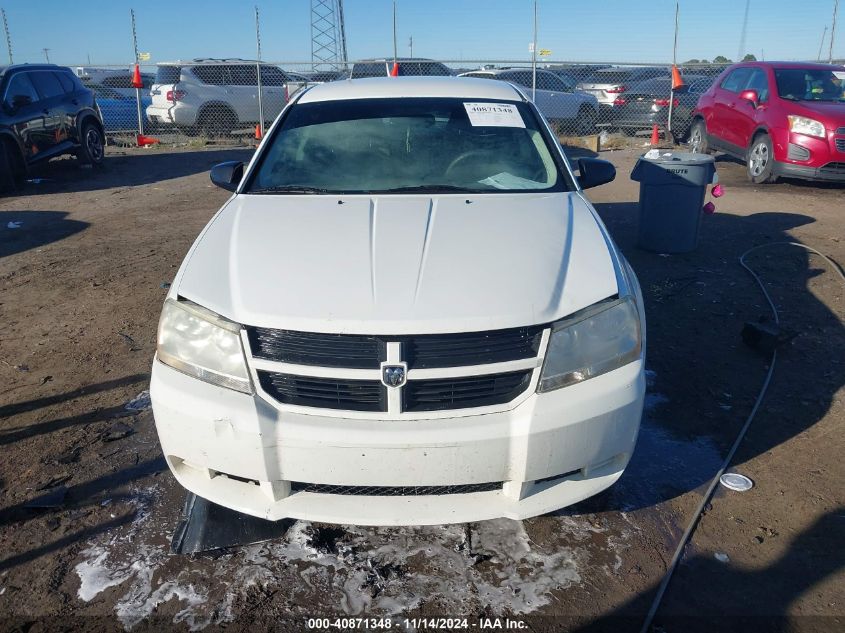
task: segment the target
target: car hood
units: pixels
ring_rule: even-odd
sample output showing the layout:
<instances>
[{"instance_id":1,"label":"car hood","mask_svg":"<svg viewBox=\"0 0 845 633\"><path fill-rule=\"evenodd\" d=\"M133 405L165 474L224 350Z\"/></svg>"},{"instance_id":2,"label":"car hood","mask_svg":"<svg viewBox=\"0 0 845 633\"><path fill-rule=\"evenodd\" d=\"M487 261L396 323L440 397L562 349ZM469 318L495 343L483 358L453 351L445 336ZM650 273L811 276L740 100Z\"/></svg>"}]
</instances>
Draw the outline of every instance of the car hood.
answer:
<instances>
[{"instance_id":1,"label":"car hood","mask_svg":"<svg viewBox=\"0 0 845 633\"><path fill-rule=\"evenodd\" d=\"M333 196L237 195L214 218L192 248L174 285L174 293L244 325L332 333L406 334L488 330L551 322L617 293L616 271L605 234L587 202L577 193L532 194L509 194L421 196L411 195L337 197Z\"/></svg>"},{"instance_id":2,"label":"car hood","mask_svg":"<svg viewBox=\"0 0 845 633\"><path fill-rule=\"evenodd\" d=\"M820 115L824 120L825 126L829 128L837 128L845 125L845 103L838 102L806 101L799 101L796 110L796 114L811 117Z\"/></svg>"}]
</instances>

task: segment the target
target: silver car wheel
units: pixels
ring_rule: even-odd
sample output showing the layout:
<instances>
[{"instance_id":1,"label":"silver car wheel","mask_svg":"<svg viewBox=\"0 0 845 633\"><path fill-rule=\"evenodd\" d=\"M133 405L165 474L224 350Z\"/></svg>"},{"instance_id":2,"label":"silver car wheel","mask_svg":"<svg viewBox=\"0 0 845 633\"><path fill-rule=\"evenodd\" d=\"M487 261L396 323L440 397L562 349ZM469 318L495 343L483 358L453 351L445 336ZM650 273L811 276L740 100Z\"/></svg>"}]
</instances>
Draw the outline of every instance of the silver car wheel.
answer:
<instances>
[{"instance_id":1,"label":"silver car wheel","mask_svg":"<svg viewBox=\"0 0 845 633\"><path fill-rule=\"evenodd\" d=\"M757 177L763 173L769 161L769 152L767 144L761 141L754 145L749 155L749 171L752 176Z\"/></svg>"}]
</instances>

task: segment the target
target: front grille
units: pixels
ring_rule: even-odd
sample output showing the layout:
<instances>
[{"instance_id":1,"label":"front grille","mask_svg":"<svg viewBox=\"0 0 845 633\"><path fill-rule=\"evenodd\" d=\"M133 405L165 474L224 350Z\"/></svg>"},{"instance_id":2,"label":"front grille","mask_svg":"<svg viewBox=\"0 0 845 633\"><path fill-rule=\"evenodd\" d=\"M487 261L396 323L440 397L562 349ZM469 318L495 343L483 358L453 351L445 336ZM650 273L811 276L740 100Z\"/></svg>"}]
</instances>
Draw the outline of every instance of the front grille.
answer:
<instances>
[{"instance_id":1,"label":"front grille","mask_svg":"<svg viewBox=\"0 0 845 633\"><path fill-rule=\"evenodd\" d=\"M403 410L411 412L448 410L502 404L510 401L526 390L531 380L532 370L488 375L446 378L427 380L410 380L403 390Z\"/></svg>"},{"instance_id":2,"label":"front grille","mask_svg":"<svg viewBox=\"0 0 845 633\"><path fill-rule=\"evenodd\" d=\"M837 150L841 152L845 152L845 138L841 138L839 139L835 139L835 145Z\"/></svg>"},{"instance_id":3,"label":"front grille","mask_svg":"<svg viewBox=\"0 0 845 633\"><path fill-rule=\"evenodd\" d=\"M323 378L309 377L262 371L258 371L259 382L264 390L277 401L285 404L332 409L379 412L387 410L385 387L378 381Z\"/></svg>"},{"instance_id":4,"label":"front grille","mask_svg":"<svg viewBox=\"0 0 845 633\"><path fill-rule=\"evenodd\" d=\"M834 174L836 175L845 174L845 162L830 162L820 168L820 172Z\"/></svg>"},{"instance_id":5,"label":"front grille","mask_svg":"<svg viewBox=\"0 0 845 633\"><path fill-rule=\"evenodd\" d=\"M845 127L840 127L835 130L835 134L840 134L845 135Z\"/></svg>"},{"instance_id":6,"label":"front grille","mask_svg":"<svg viewBox=\"0 0 845 633\"><path fill-rule=\"evenodd\" d=\"M497 482L477 484L434 486L352 486L291 482L291 492L304 492L339 495L378 496L411 496L434 495L467 494L500 490L504 482Z\"/></svg>"},{"instance_id":7,"label":"front grille","mask_svg":"<svg viewBox=\"0 0 845 633\"><path fill-rule=\"evenodd\" d=\"M525 327L479 332L408 336L376 336L341 334L324 334L254 327L247 328L252 355L256 358L273 361L313 366L364 369L379 368L381 361L386 360L386 341L398 341L403 343L403 355L410 368L438 368L485 364L530 358L537 355L542 334L542 327Z\"/></svg>"},{"instance_id":8,"label":"front grille","mask_svg":"<svg viewBox=\"0 0 845 633\"><path fill-rule=\"evenodd\" d=\"M385 355L384 343L375 337L362 335L330 334L311 333L255 327L251 327L247 329L252 354L255 358L296 364L331 367L360 368L378 368L380 361Z\"/></svg>"},{"instance_id":9,"label":"front grille","mask_svg":"<svg viewBox=\"0 0 845 633\"><path fill-rule=\"evenodd\" d=\"M410 368L437 368L496 363L535 357L538 353L543 327L521 327L502 330L479 332L433 335L423 335L396 339L403 342L403 354Z\"/></svg>"}]
</instances>

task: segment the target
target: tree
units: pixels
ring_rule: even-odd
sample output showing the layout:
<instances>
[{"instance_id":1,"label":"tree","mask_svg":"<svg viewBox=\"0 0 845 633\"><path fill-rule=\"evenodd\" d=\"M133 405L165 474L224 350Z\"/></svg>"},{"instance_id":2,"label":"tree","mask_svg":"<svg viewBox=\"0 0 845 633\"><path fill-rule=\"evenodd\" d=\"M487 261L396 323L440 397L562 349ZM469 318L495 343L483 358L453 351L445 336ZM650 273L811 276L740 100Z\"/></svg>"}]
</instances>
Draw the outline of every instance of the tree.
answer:
<instances>
[{"instance_id":1,"label":"tree","mask_svg":"<svg viewBox=\"0 0 845 633\"><path fill-rule=\"evenodd\" d=\"M701 63L701 60L697 59L690 59L682 63L685 65L697 64Z\"/></svg>"},{"instance_id":2,"label":"tree","mask_svg":"<svg viewBox=\"0 0 845 633\"><path fill-rule=\"evenodd\" d=\"M731 63L731 60L721 55L718 55L720 56L716 56L713 60L713 64L714 63L720 64Z\"/></svg>"},{"instance_id":3,"label":"tree","mask_svg":"<svg viewBox=\"0 0 845 633\"><path fill-rule=\"evenodd\" d=\"M750 62L757 61L757 59L755 55L749 53L744 56L742 60L744 62Z\"/></svg>"}]
</instances>

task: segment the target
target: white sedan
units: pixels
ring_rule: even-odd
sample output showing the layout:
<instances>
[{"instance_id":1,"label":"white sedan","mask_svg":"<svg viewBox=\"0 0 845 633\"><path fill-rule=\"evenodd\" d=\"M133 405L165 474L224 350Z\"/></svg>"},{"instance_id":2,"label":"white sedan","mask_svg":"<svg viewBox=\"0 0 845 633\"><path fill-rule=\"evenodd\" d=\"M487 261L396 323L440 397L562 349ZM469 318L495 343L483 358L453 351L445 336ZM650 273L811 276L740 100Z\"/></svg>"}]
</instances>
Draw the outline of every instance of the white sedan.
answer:
<instances>
[{"instance_id":1,"label":"white sedan","mask_svg":"<svg viewBox=\"0 0 845 633\"><path fill-rule=\"evenodd\" d=\"M499 80L512 83L520 87L527 97L531 98L535 94L534 100L538 108L551 124L556 132L565 134L584 135L595 133L599 112L599 104L595 96L574 90L573 86L554 73L540 69L536 69L536 83L531 68L508 68L506 69L486 69L464 73L459 76Z\"/></svg>"},{"instance_id":2,"label":"white sedan","mask_svg":"<svg viewBox=\"0 0 845 633\"><path fill-rule=\"evenodd\" d=\"M600 492L619 479L634 450L643 407L645 324L639 283L582 190L614 179L615 169L606 161L584 157L571 166L535 105L509 83L456 78L400 77L330 82L300 91L277 119L248 165L234 161L213 167L210 180L233 193L191 247L172 284L161 315L151 385L154 417L164 455L176 479L195 494L238 511L273 520L288 518L369 525L434 524L505 517L519 519L546 513Z\"/></svg>"}]
</instances>

